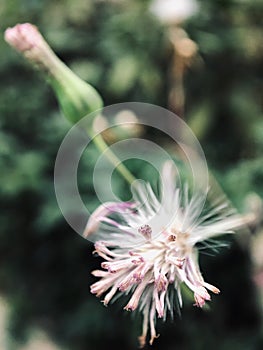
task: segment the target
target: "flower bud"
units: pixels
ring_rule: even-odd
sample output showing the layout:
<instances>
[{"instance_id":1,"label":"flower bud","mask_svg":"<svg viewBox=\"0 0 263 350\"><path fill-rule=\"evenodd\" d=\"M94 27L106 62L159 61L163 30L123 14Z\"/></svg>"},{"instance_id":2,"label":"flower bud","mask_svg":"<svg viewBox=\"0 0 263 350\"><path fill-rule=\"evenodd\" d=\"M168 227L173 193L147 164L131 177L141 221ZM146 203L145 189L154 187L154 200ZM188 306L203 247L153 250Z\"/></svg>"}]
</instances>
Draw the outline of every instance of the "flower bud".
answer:
<instances>
[{"instance_id":1,"label":"flower bud","mask_svg":"<svg viewBox=\"0 0 263 350\"><path fill-rule=\"evenodd\" d=\"M32 64L44 73L54 92L57 98L61 108L65 116L71 123L75 123L88 114L102 108L103 104L102 98L95 89L72 72L54 53L38 30L37 27L29 23L25 23L23 24L18 24L12 28L8 28L5 32L5 40L28 60Z\"/></svg>"}]
</instances>

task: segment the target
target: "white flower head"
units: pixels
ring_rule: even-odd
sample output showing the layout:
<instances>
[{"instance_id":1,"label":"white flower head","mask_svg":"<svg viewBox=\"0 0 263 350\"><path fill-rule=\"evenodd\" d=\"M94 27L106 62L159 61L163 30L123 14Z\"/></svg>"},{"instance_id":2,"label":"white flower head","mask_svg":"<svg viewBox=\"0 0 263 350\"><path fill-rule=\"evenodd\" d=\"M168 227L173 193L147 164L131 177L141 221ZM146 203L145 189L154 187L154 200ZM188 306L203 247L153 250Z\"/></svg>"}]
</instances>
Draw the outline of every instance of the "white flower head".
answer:
<instances>
[{"instance_id":1,"label":"white flower head","mask_svg":"<svg viewBox=\"0 0 263 350\"><path fill-rule=\"evenodd\" d=\"M95 252L105 260L101 263L102 270L93 270L93 275L101 279L91 286L91 292L99 296L104 295L103 301L106 306L119 292L131 296L129 302L123 309L131 311L138 310L143 313L143 325L142 334L139 338L140 346L145 346L148 331L150 331L150 345L157 336L155 328L156 318L161 318L165 320L168 312L172 315L176 305L182 306L182 298L179 286L183 283L193 292L196 306L201 307L211 299L209 291L218 294L220 289L204 281L199 268L197 243L203 243L207 246L209 240L221 234L229 233L242 224L242 220L238 215L227 209L228 205L224 203L214 207L204 215L200 215L202 204L206 193L189 197L188 190L177 187L171 162L166 162L163 168L161 198L157 198L150 185L137 182L133 188L134 202L113 203L109 202L102 205L92 214L87 224L84 234L87 238L95 232L98 237L97 241L95 235Z\"/></svg>"}]
</instances>

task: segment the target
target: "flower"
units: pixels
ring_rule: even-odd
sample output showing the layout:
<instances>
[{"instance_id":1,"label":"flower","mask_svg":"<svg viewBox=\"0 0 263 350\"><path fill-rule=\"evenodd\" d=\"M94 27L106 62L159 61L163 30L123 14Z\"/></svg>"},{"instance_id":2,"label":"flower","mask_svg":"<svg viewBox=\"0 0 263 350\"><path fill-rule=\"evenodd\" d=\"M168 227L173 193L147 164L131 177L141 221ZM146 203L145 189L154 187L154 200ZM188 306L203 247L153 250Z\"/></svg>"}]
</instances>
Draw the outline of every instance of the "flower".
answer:
<instances>
[{"instance_id":1,"label":"flower","mask_svg":"<svg viewBox=\"0 0 263 350\"><path fill-rule=\"evenodd\" d=\"M157 336L155 328L156 316L165 320L168 312L173 316L174 305L182 306L182 298L179 286L183 283L193 292L196 306L201 307L211 299L209 291L216 294L220 292L218 288L204 281L199 268L197 243L201 243L205 246L209 246L212 238L220 234L230 233L235 228L242 225L242 219L236 214L230 211L225 203L215 206L207 214L200 215L204 195L199 194L189 198L187 187L183 192L174 181L173 163L168 162L163 166L162 176L163 182L161 199L158 200L150 185L139 182L133 187L134 202L113 203L109 202L102 205L92 214L87 224L84 234L87 238L97 231L98 239L95 235L95 252L105 260L101 263L102 270L93 270L93 275L101 279L91 286L91 292L99 297L106 292L103 301L106 306L117 293L132 295L124 309L129 311L140 310L143 315L143 321L142 334L139 338L140 346L145 346L148 330L150 328L150 345Z\"/></svg>"}]
</instances>

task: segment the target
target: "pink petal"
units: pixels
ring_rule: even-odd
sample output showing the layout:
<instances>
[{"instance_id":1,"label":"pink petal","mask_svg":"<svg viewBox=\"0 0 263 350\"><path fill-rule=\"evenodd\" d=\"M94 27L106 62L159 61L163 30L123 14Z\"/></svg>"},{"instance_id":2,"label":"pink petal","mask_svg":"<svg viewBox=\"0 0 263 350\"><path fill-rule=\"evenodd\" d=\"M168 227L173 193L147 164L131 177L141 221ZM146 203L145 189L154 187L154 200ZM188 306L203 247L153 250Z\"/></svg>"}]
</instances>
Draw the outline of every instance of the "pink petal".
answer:
<instances>
[{"instance_id":1,"label":"pink petal","mask_svg":"<svg viewBox=\"0 0 263 350\"><path fill-rule=\"evenodd\" d=\"M98 229L99 225L100 222L104 220L117 227L122 227L117 222L113 220L108 218L108 214L109 215L113 213L117 213L121 214L134 207L134 203L128 202L114 203L116 202L106 202L98 207L93 213L90 217L88 221L85 229L83 235L85 237L87 237Z\"/></svg>"}]
</instances>

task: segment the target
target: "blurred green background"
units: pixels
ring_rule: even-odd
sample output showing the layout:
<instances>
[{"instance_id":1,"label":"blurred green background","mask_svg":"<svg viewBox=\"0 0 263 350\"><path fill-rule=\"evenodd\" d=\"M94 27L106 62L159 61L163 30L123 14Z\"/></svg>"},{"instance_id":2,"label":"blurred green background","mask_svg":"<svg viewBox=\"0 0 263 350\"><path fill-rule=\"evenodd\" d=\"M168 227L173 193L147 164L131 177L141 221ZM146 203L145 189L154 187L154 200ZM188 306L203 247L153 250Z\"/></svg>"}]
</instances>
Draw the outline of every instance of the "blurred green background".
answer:
<instances>
[{"instance_id":1,"label":"blurred green background","mask_svg":"<svg viewBox=\"0 0 263 350\"><path fill-rule=\"evenodd\" d=\"M186 303L181 316L173 322L159 323L157 327L161 334L152 349L257 349L263 349L262 300L263 243L261 249L259 237L262 232L260 221L260 207L263 194L263 93L262 65L263 59L262 20L263 0L199 0L197 13L177 23L162 23L149 10L151 1L127 0L98 1L84 0L0 0L0 87L0 165L1 171L0 204L0 293L9 306L4 322L9 333L2 346L3 350L29 349L32 334L36 329L42 331L57 344L55 349L84 350L113 348L135 349L140 328L139 316L134 319L117 304L105 308L96 297L90 294L89 287L94 280L89 273L101 263L92 256L93 245L73 232L62 216L57 205L53 185L53 168L58 148L70 126L61 115L52 91L24 60L3 41L4 29L17 23L31 22L37 25L55 51L75 72L95 86L102 95L106 105L131 101L152 103L175 110L186 120L196 134L204 149L209 166L235 206L242 212L254 209L259 216L252 227L251 234L231 238L231 245L217 256L201 255L201 268L205 278L221 288L223 294L214 298L210 310L205 311L193 308L191 303ZM80 175L80 185L90 206L95 208L97 204L91 180L86 176L96 161L96 151L91 147L86 164L87 172ZM49 342L43 339L42 349L39 344L32 348L46 350L51 349ZM134 162L134 173L139 176L144 170ZM187 39L180 47L181 33ZM172 99L174 93L182 99ZM188 43L193 50L187 51Z\"/></svg>"}]
</instances>

